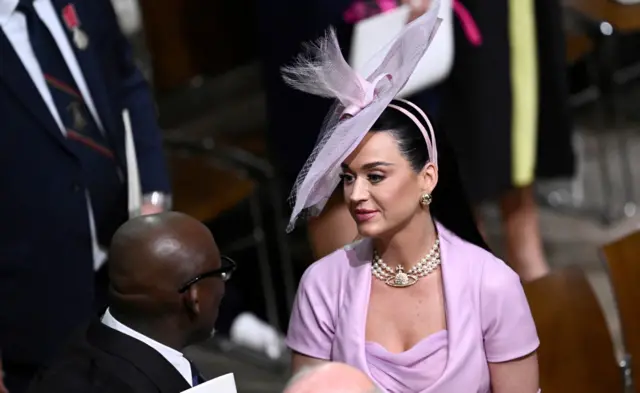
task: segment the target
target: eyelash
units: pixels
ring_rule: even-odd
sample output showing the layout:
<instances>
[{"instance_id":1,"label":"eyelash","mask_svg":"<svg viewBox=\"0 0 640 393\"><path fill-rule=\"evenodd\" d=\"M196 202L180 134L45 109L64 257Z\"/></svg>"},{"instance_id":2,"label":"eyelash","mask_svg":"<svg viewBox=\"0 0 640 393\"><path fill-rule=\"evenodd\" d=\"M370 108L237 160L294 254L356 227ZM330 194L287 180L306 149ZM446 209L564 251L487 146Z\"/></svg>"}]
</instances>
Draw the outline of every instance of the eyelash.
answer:
<instances>
[{"instance_id":1,"label":"eyelash","mask_svg":"<svg viewBox=\"0 0 640 393\"><path fill-rule=\"evenodd\" d=\"M351 175L343 173L342 172L339 176L341 180L342 183L345 184L349 182L351 177L352 177Z\"/></svg>"},{"instance_id":2,"label":"eyelash","mask_svg":"<svg viewBox=\"0 0 640 393\"><path fill-rule=\"evenodd\" d=\"M378 174L369 174L368 177L369 181L373 184L375 184L380 182L386 178L382 175ZM342 173L341 175L340 173L340 178L343 183L348 183L352 180L353 176L349 174Z\"/></svg>"},{"instance_id":3,"label":"eyelash","mask_svg":"<svg viewBox=\"0 0 640 393\"><path fill-rule=\"evenodd\" d=\"M369 174L369 179L373 184L378 183L384 180L384 176L379 174Z\"/></svg>"}]
</instances>

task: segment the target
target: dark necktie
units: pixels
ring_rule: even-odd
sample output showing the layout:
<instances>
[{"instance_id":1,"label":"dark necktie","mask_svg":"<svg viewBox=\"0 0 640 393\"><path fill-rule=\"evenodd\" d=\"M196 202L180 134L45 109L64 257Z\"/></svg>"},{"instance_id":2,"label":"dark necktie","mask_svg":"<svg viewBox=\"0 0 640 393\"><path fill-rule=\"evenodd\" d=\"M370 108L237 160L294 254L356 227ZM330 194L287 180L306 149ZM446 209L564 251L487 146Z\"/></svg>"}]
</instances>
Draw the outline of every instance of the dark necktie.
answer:
<instances>
[{"instance_id":1,"label":"dark necktie","mask_svg":"<svg viewBox=\"0 0 640 393\"><path fill-rule=\"evenodd\" d=\"M110 225L117 212L126 210L126 195L123 191L125 186L123 173L110 145L91 114L61 53L55 40L34 9L32 0L19 0L18 11L24 14L27 20L29 36L32 48L43 73L49 90L66 131L66 145L79 161L81 170L73 188L79 190L83 188L89 191L99 242L106 245L110 239ZM81 188L77 188L78 182ZM96 70L85 70L90 72Z\"/></svg>"},{"instance_id":2,"label":"dark necktie","mask_svg":"<svg viewBox=\"0 0 640 393\"><path fill-rule=\"evenodd\" d=\"M189 361L191 367L192 379L192 386L194 387L204 382L205 382L205 380L193 362Z\"/></svg>"},{"instance_id":3,"label":"dark necktie","mask_svg":"<svg viewBox=\"0 0 640 393\"><path fill-rule=\"evenodd\" d=\"M31 45L43 73L56 107L67 133L67 138L74 151L88 167L93 167L97 161L107 159L113 162L114 158L113 153L87 106L63 57L53 36L37 14L33 5L33 0L19 0L18 9L26 18ZM105 162L101 165L109 165Z\"/></svg>"}]
</instances>

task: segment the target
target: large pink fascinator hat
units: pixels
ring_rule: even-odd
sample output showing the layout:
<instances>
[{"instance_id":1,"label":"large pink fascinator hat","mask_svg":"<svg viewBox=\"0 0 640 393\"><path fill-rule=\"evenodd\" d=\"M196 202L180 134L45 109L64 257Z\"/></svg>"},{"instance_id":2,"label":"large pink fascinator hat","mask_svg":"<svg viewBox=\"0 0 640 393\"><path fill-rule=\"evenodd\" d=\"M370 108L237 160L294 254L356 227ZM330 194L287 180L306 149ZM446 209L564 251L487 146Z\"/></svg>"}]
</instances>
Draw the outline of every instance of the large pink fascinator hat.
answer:
<instances>
[{"instance_id":1,"label":"large pink fascinator hat","mask_svg":"<svg viewBox=\"0 0 640 393\"><path fill-rule=\"evenodd\" d=\"M423 133L428 150L430 161L437 165L437 149L432 127L426 115L414 104L404 101L412 110L391 103L405 85L434 38L441 21L438 15L440 0L433 0L427 12L407 25L396 38L370 61L372 73L365 78L352 69L342 55L335 33L332 29L321 39L308 47L310 53L299 56L294 66L283 68L283 78L291 87L312 94L336 100L326 117L315 147L296 180L289 199L294 208L286 232L292 231L299 217L318 215L322 210L340 181L341 164L356 148L387 107L395 108L409 117ZM414 115L422 116L422 121Z\"/></svg>"}]
</instances>

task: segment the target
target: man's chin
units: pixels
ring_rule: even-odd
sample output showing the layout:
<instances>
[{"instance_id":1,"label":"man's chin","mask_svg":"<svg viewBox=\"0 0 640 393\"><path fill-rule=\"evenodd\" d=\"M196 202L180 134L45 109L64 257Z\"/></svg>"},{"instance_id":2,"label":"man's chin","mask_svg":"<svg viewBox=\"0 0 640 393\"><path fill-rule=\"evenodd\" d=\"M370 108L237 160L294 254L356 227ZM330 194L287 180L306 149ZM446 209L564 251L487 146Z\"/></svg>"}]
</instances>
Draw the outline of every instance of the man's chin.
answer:
<instances>
[{"instance_id":1,"label":"man's chin","mask_svg":"<svg viewBox=\"0 0 640 393\"><path fill-rule=\"evenodd\" d=\"M203 328L198 330L197 332L193 332L190 339L189 340L189 345L194 345L205 342L209 340L215 336L216 330L215 328L207 329Z\"/></svg>"}]
</instances>

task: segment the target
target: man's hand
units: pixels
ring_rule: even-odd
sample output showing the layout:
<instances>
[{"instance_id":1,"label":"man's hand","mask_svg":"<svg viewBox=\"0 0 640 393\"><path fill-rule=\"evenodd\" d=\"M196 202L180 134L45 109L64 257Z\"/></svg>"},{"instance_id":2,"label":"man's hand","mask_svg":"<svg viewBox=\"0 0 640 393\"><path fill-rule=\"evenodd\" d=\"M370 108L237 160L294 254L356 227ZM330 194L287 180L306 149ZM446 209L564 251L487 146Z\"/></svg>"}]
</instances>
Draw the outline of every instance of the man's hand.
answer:
<instances>
[{"instance_id":1,"label":"man's hand","mask_svg":"<svg viewBox=\"0 0 640 393\"><path fill-rule=\"evenodd\" d=\"M151 192L143 195L142 202L140 209L140 215L147 215L160 213L166 211L170 211L172 207L172 200L171 195L160 192Z\"/></svg>"},{"instance_id":2,"label":"man's hand","mask_svg":"<svg viewBox=\"0 0 640 393\"><path fill-rule=\"evenodd\" d=\"M141 207L140 211L141 215L147 215L160 213L164 211L163 207L159 205L155 205L150 203L144 203ZM0 389L0 393L4 393L1 391Z\"/></svg>"},{"instance_id":3,"label":"man's hand","mask_svg":"<svg viewBox=\"0 0 640 393\"><path fill-rule=\"evenodd\" d=\"M4 384L4 374L2 364L2 360L0 357L0 393L10 393Z\"/></svg>"},{"instance_id":4,"label":"man's hand","mask_svg":"<svg viewBox=\"0 0 640 393\"><path fill-rule=\"evenodd\" d=\"M431 0L402 0L402 4L407 4L410 6L411 10L409 17L408 23L423 15L429 8L431 4Z\"/></svg>"}]
</instances>

